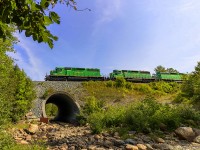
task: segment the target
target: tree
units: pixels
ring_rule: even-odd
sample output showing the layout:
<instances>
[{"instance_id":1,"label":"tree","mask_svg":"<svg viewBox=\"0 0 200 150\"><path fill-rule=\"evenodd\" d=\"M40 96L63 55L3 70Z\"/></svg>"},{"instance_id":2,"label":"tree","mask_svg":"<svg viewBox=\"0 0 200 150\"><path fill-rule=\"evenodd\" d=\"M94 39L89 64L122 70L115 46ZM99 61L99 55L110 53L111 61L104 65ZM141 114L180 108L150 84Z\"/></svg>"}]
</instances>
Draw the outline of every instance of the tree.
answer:
<instances>
[{"instance_id":1,"label":"tree","mask_svg":"<svg viewBox=\"0 0 200 150\"><path fill-rule=\"evenodd\" d=\"M13 48L13 44L17 42L16 38L12 36L12 34L15 30L13 27L9 26L5 29L11 33L4 41L0 37L0 126L6 122L11 121L16 121L28 111L31 105L34 95L33 86L31 81L25 74L25 73L16 66L14 68L14 63L13 59L9 57L6 53L6 52L10 52L14 51Z\"/></svg>"},{"instance_id":2,"label":"tree","mask_svg":"<svg viewBox=\"0 0 200 150\"><path fill-rule=\"evenodd\" d=\"M199 63L198 61L197 66L195 66L195 71L194 71L186 77L188 78L183 82L181 90L181 93L178 98L180 99L177 101L183 101L184 99L191 100L193 102L200 102L200 61Z\"/></svg>"},{"instance_id":3,"label":"tree","mask_svg":"<svg viewBox=\"0 0 200 150\"><path fill-rule=\"evenodd\" d=\"M28 37L32 36L33 40L35 41L48 43L49 47L53 49L53 42L58 39L56 36L52 35L50 31L46 27L50 25L56 23L56 24L60 24L60 18L58 14L56 12L52 11L52 8L58 3L66 4L68 6L72 7L76 10L77 10L76 6L76 2L73 0L42 0L38 1L34 0L0 0L0 38L7 39L7 37L11 36L12 32L6 29L8 29L10 25L15 25L17 30L20 32L25 31L25 35Z\"/></svg>"},{"instance_id":4,"label":"tree","mask_svg":"<svg viewBox=\"0 0 200 150\"><path fill-rule=\"evenodd\" d=\"M32 101L35 97L35 93L33 90L33 84L30 79L26 76L25 72L22 70L16 65L13 70L13 77L11 81L12 81L14 87L13 88L14 101L11 101L12 106L11 110L12 116L9 117L13 120L11 121L17 121L30 109L32 105Z\"/></svg>"},{"instance_id":5,"label":"tree","mask_svg":"<svg viewBox=\"0 0 200 150\"><path fill-rule=\"evenodd\" d=\"M178 71L176 69L172 68L166 68L160 65L158 66L153 70L156 72L165 72L174 73L178 73Z\"/></svg>"},{"instance_id":6,"label":"tree","mask_svg":"<svg viewBox=\"0 0 200 150\"><path fill-rule=\"evenodd\" d=\"M167 67L166 72L173 73L178 73L178 71L176 69L172 68L168 68Z\"/></svg>"},{"instance_id":7,"label":"tree","mask_svg":"<svg viewBox=\"0 0 200 150\"><path fill-rule=\"evenodd\" d=\"M9 52L13 51L13 45L16 41L16 37L15 39L11 34L4 42L1 38L0 41L0 125L7 121L10 115L11 103L8 101L14 99L12 91L12 84L10 81L12 75L11 73L13 70L13 60L5 54L7 53L5 52ZM10 33L14 32L14 28L8 26L6 30L10 32Z\"/></svg>"},{"instance_id":8,"label":"tree","mask_svg":"<svg viewBox=\"0 0 200 150\"><path fill-rule=\"evenodd\" d=\"M156 72L166 72L166 71L165 67L164 67L160 65L158 66L153 70Z\"/></svg>"}]
</instances>

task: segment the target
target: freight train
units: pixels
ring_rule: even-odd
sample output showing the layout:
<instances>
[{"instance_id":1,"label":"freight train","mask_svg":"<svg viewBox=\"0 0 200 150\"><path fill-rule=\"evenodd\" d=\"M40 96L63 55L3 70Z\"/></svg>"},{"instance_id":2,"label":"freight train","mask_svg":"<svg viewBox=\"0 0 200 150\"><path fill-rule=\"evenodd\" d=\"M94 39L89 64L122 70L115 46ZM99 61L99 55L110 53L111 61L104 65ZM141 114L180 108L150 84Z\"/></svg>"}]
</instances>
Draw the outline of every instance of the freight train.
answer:
<instances>
[{"instance_id":1,"label":"freight train","mask_svg":"<svg viewBox=\"0 0 200 150\"><path fill-rule=\"evenodd\" d=\"M150 82L163 80L164 81L170 81L181 82L182 80L183 74L181 73L158 72L154 73L156 74L151 75L149 71L126 70L113 70L113 72L109 74L109 77L105 77L101 75L100 70L101 69L95 68L83 68L63 67L56 67L55 70L51 70L49 75L46 75L45 80L46 81L88 81L92 80L95 81L114 80L117 78L121 77L128 81L135 82L143 82L145 83Z\"/></svg>"}]
</instances>

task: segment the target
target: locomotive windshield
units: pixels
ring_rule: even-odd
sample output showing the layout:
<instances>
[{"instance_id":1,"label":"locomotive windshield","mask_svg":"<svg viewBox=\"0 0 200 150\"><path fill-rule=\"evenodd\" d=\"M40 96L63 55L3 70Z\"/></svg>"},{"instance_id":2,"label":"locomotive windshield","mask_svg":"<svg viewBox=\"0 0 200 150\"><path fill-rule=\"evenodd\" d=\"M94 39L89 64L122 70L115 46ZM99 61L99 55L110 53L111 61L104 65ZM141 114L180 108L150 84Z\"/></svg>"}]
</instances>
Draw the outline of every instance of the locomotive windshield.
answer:
<instances>
[{"instance_id":1,"label":"locomotive windshield","mask_svg":"<svg viewBox=\"0 0 200 150\"><path fill-rule=\"evenodd\" d=\"M113 70L113 73L117 74L121 74L122 73L121 70Z\"/></svg>"}]
</instances>

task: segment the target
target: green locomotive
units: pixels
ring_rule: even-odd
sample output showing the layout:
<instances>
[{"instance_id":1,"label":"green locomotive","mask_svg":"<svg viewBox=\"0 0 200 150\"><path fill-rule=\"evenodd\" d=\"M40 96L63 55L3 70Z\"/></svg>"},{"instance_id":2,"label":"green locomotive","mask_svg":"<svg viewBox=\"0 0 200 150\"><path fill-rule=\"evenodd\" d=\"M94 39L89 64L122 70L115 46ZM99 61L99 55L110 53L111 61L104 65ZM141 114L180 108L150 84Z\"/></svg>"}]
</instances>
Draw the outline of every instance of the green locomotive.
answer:
<instances>
[{"instance_id":1,"label":"green locomotive","mask_svg":"<svg viewBox=\"0 0 200 150\"><path fill-rule=\"evenodd\" d=\"M115 80L116 78L121 77L125 78L127 81L138 82L150 82L156 80L153 78L152 77L149 71L145 71L129 70L113 70L112 74L111 72L110 74L110 78L111 80Z\"/></svg>"},{"instance_id":2,"label":"green locomotive","mask_svg":"<svg viewBox=\"0 0 200 150\"><path fill-rule=\"evenodd\" d=\"M87 81L92 80L97 81L110 80L114 80L117 78L121 77L125 79L126 81L137 82L146 83L156 81L165 81L169 82L171 81L178 82L182 82L182 80L183 74L181 73L158 72L156 72L152 77L149 71L126 70L113 70L113 72L109 74L109 77L107 78L102 76L100 72L100 69L96 68L82 68L64 67L56 67L55 70L50 71L50 75L47 75L45 78L46 81Z\"/></svg>"},{"instance_id":3,"label":"green locomotive","mask_svg":"<svg viewBox=\"0 0 200 150\"><path fill-rule=\"evenodd\" d=\"M166 81L170 81L181 82L183 78L183 75L185 75L181 73L177 73L163 72L156 72L155 79L161 81L161 80Z\"/></svg>"},{"instance_id":4,"label":"green locomotive","mask_svg":"<svg viewBox=\"0 0 200 150\"><path fill-rule=\"evenodd\" d=\"M83 80L102 80L105 78L100 75L100 69L94 68L80 68L64 67L56 67L55 70L51 70L50 73L50 75L47 75L45 79L47 81L63 81L70 80L74 81Z\"/></svg>"}]
</instances>

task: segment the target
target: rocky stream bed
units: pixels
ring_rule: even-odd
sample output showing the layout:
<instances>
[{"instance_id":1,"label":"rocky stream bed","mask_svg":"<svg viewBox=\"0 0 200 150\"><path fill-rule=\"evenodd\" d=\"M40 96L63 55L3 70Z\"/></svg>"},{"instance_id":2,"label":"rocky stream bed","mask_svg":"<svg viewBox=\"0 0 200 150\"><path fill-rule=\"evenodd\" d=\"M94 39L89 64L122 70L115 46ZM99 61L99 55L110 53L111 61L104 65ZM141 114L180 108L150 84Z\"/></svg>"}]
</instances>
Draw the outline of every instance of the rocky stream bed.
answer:
<instances>
[{"instance_id":1,"label":"rocky stream bed","mask_svg":"<svg viewBox=\"0 0 200 150\"><path fill-rule=\"evenodd\" d=\"M21 144L29 144L36 143L40 141L43 141L47 147L48 150L108 150L168 150L200 150L200 130L195 128L187 127L181 127L170 133L164 133L164 136L160 137L158 136L154 137L133 131L129 131L127 134L132 138L121 138L118 132L110 133L106 132L99 134L92 134L89 125L83 126L77 126L65 123L50 123L46 124L46 123L39 122L34 124L29 123L29 128L25 129L17 129L13 128L13 136L16 141Z\"/></svg>"}]
</instances>

